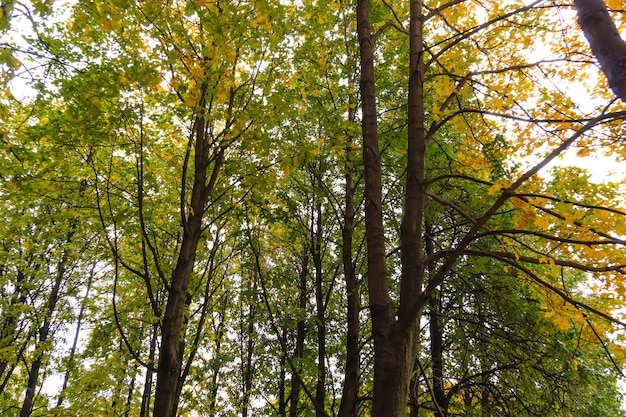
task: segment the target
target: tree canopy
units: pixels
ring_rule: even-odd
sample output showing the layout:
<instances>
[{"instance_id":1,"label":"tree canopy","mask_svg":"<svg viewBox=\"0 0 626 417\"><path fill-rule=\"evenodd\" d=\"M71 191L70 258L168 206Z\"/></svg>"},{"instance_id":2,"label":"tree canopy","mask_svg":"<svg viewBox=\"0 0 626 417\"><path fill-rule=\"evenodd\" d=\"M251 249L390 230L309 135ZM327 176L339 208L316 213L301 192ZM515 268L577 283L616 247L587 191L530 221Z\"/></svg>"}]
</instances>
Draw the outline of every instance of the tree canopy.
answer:
<instances>
[{"instance_id":1,"label":"tree canopy","mask_svg":"<svg viewBox=\"0 0 626 417\"><path fill-rule=\"evenodd\" d=\"M0 414L11 416L376 416L623 416L620 387L626 362L626 177L603 166L626 158L626 101L624 97L624 6L621 1L409 0L304 1L122 0L70 2L9 0L0 6L0 210L4 217L0 237ZM601 174L580 167L587 161L599 161Z\"/></svg>"}]
</instances>

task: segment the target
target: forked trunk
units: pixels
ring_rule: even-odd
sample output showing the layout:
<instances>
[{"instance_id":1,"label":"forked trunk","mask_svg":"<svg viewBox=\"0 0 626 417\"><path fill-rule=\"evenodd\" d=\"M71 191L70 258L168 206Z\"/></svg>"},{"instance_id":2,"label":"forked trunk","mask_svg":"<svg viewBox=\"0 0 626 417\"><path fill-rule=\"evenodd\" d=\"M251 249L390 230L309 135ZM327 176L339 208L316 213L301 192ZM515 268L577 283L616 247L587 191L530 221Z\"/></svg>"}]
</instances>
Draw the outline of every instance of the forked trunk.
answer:
<instances>
[{"instance_id":1,"label":"forked trunk","mask_svg":"<svg viewBox=\"0 0 626 417\"><path fill-rule=\"evenodd\" d=\"M408 410L408 391L415 359L416 343L418 333L416 327L412 327L408 333L400 334L398 324L392 326L390 334L384 335L374 335L375 356L374 361L374 388L372 406L372 417L406 417Z\"/></svg>"},{"instance_id":2,"label":"forked trunk","mask_svg":"<svg viewBox=\"0 0 626 417\"><path fill-rule=\"evenodd\" d=\"M182 368L182 326L187 297L187 290L194 267L197 249L203 231L203 218L208 199L216 180L222 163L224 152L223 148L214 150L215 154L211 155L211 139L208 134L203 113L196 117L194 128L195 143L193 187L189 203L188 215L183 220L184 229L182 243L169 289L167 302L163 320L155 394L154 417L176 417L177 389ZM202 109L205 105L204 99L205 87L203 87L203 97L198 107ZM212 170L209 172L209 166L213 162Z\"/></svg>"},{"instance_id":3,"label":"forked trunk","mask_svg":"<svg viewBox=\"0 0 626 417\"><path fill-rule=\"evenodd\" d=\"M419 320L422 304L417 304L417 298L422 288L424 272L424 258L422 244L422 227L425 191L425 155L426 143L424 131L423 89L424 75L421 4L419 0L411 0L410 43L410 64L408 122L408 135L405 204L401 232L402 271L399 302L397 314L389 292L386 268L385 236L383 216L381 162L378 141L377 116L374 69L374 48L370 25L370 0L359 0L357 7L357 28L360 51L362 116L363 154L365 174L365 220L367 249L368 287L374 345L374 381L372 405L372 417L404 417L407 413L408 391L415 359L417 342L419 334Z\"/></svg>"}]
</instances>

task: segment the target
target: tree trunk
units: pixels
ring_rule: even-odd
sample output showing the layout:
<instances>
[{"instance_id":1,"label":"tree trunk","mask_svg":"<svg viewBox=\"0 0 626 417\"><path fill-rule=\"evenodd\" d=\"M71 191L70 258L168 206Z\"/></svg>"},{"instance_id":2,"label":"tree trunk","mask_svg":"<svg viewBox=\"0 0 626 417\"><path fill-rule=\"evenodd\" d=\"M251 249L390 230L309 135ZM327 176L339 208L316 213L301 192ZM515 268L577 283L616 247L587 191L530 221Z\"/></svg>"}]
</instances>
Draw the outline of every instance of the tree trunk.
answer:
<instances>
[{"instance_id":1,"label":"tree trunk","mask_svg":"<svg viewBox=\"0 0 626 417\"><path fill-rule=\"evenodd\" d=\"M203 218L207 201L216 179L222 162L223 154L223 149L216 150L216 155L210 155L211 142L207 132L204 116L200 114L196 118L194 126L195 143L194 166L194 179L187 218L183 220L184 232L180 250L169 288L166 307L163 317L154 407L154 417L174 417L176 413L176 406L177 386L182 367L182 356L181 345L183 317L186 304L188 286L193 271L198 244L202 234ZM208 170L211 160L214 164L209 180ZM198 106L201 110L206 106L203 98Z\"/></svg>"},{"instance_id":2,"label":"tree trunk","mask_svg":"<svg viewBox=\"0 0 626 417\"><path fill-rule=\"evenodd\" d=\"M178 260L172 279L163 321L157 376L154 411L154 417L171 417L177 412L174 408L178 379L182 368L181 353L182 322L188 285L194 266L196 252L201 233L203 204L197 212L191 214L183 235L183 240Z\"/></svg>"},{"instance_id":3,"label":"tree trunk","mask_svg":"<svg viewBox=\"0 0 626 417\"><path fill-rule=\"evenodd\" d=\"M144 382L140 412L140 417L145 417L149 415L152 388L153 380L153 369L149 367L146 371ZM154 363L155 356L156 352L157 336L157 332L158 330L156 325L152 325L152 334L150 339L149 358L149 363Z\"/></svg>"},{"instance_id":4,"label":"tree trunk","mask_svg":"<svg viewBox=\"0 0 626 417\"><path fill-rule=\"evenodd\" d=\"M404 417L407 413L408 388L410 383L415 356L416 347L411 338L404 336L399 330L399 326L395 325L388 333L378 330L378 334L374 341L375 350L374 367L374 393L372 405L372 417Z\"/></svg>"},{"instance_id":5,"label":"tree trunk","mask_svg":"<svg viewBox=\"0 0 626 417\"><path fill-rule=\"evenodd\" d=\"M59 292L65 275L67 258L67 254L64 250L61 260L57 263L57 271L54 283L49 297L44 315L44 320L39 331L39 338L35 351L37 355L29 370L27 386L25 396L20 413L20 417L27 417L31 414L35 396L40 370L43 363L45 354L44 347L48 339L52 321L52 317L59 299ZM73 232L70 232L67 242L70 243Z\"/></svg>"},{"instance_id":6,"label":"tree trunk","mask_svg":"<svg viewBox=\"0 0 626 417\"><path fill-rule=\"evenodd\" d=\"M316 325L317 329L318 359L317 357L317 376L315 400L317 405L316 410L316 417L326 417L324 410L325 399L326 389L325 391L326 369L325 363L326 351L326 319L323 286L323 273L322 264L321 243L323 238L322 231L322 211L320 202L316 200L313 211L311 236L312 242L312 257L315 274ZM319 175L315 175L316 181L315 188L321 187L321 181Z\"/></svg>"},{"instance_id":7,"label":"tree trunk","mask_svg":"<svg viewBox=\"0 0 626 417\"><path fill-rule=\"evenodd\" d=\"M610 87L616 96L626 103L626 45L609 14L605 3L601 0L574 0L578 16L578 21L603 72L606 77Z\"/></svg>"},{"instance_id":8,"label":"tree trunk","mask_svg":"<svg viewBox=\"0 0 626 417\"><path fill-rule=\"evenodd\" d=\"M254 326L256 314L256 306L252 303L250 303L248 311L247 322L245 352L245 357L241 358L243 365L243 375L242 386L243 390L242 401L242 417L248 417L250 405L251 392L253 387L253 378L254 374L253 367L253 358L255 346L255 337ZM253 291L256 292L256 279L255 283L251 286Z\"/></svg>"},{"instance_id":9,"label":"tree trunk","mask_svg":"<svg viewBox=\"0 0 626 417\"><path fill-rule=\"evenodd\" d=\"M360 85L362 104L362 128L363 144L362 148L365 174L365 223L366 229L368 290L374 346L374 380L372 404L372 417L400 417L401 394L404 377L404 364L398 361L397 348L405 347L396 332L397 349L393 344L392 338L396 325L394 309L387 287L385 243L382 209L382 187L381 168L377 126L377 110L375 89L373 41L370 26L370 0L359 0L357 4L357 28L360 51L361 77Z\"/></svg>"},{"instance_id":10,"label":"tree trunk","mask_svg":"<svg viewBox=\"0 0 626 417\"><path fill-rule=\"evenodd\" d=\"M279 365L280 366L279 381L278 386L279 390L278 397L278 417L286 417L287 414L286 409L286 352L282 352ZM286 340L287 332L284 328L281 335L281 340Z\"/></svg>"},{"instance_id":11,"label":"tree trunk","mask_svg":"<svg viewBox=\"0 0 626 417\"><path fill-rule=\"evenodd\" d=\"M222 365L222 359L218 359L223 355L221 348L227 331L226 324L227 297L226 296L219 312L219 321L215 329L214 349L212 355L213 360L211 362L210 367L212 371L209 384L210 392L208 400L209 406L209 410L208 415L212 417L217 415L216 411L217 407L218 392L220 385L220 380Z\"/></svg>"},{"instance_id":12,"label":"tree trunk","mask_svg":"<svg viewBox=\"0 0 626 417\"><path fill-rule=\"evenodd\" d=\"M427 377L422 374L421 364L420 364L417 359L415 360L412 379L410 383L409 394L409 404L410 408L409 417L418 417L420 410L420 383L421 379Z\"/></svg>"},{"instance_id":13,"label":"tree trunk","mask_svg":"<svg viewBox=\"0 0 626 417\"><path fill-rule=\"evenodd\" d=\"M445 417L447 408L443 377L443 335L439 320L439 304L438 297L434 296L429 299L429 323L431 347L431 357L432 379L433 398L432 399L435 404L435 417Z\"/></svg>"},{"instance_id":14,"label":"tree trunk","mask_svg":"<svg viewBox=\"0 0 626 417\"><path fill-rule=\"evenodd\" d=\"M347 319L346 352L344 382L342 396L338 414L338 417L356 417L357 413L358 393L360 378L359 322L360 301L357 278L354 269L352 253L354 222L354 195L352 174L348 166L345 178L345 203L344 226L342 232L342 257L347 296ZM349 147L345 155L349 155Z\"/></svg>"},{"instance_id":15,"label":"tree trunk","mask_svg":"<svg viewBox=\"0 0 626 417\"><path fill-rule=\"evenodd\" d=\"M294 370L292 370L291 382L289 400L289 417L298 417L298 404L300 392L300 380L295 374ZM302 314L304 314L306 310L307 297L308 295L306 278L308 265L308 256L305 254L303 261L302 270L300 271L299 282L299 307ZM297 326L296 343L294 354L294 358L302 358L304 351L304 347L306 328L306 324L303 317L298 320Z\"/></svg>"},{"instance_id":16,"label":"tree trunk","mask_svg":"<svg viewBox=\"0 0 626 417\"><path fill-rule=\"evenodd\" d=\"M124 417L129 417L131 411L132 401L135 389L136 379L134 375L135 373L134 371L133 374L128 390L126 400L124 413Z\"/></svg>"},{"instance_id":17,"label":"tree trunk","mask_svg":"<svg viewBox=\"0 0 626 417\"><path fill-rule=\"evenodd\" d=\"M409 111L407 170L407 176L404 213L401 231L402 268L400 301L397 321L387 285L385 243L382 209L382 185L380 155L378 141L374 69L374 56L370 23L369 0L359 0L357 7L357 29L360 48L363 152L365 175L365 215L369 296L374 346L374 382L372 404L372 417L400 417L406 415L408 390L415 359L417 341L419 334L419 311L415 309L417 296L421 290L424 272L422 244L421 240L424 200L424 161L426 145L423 124L423 52L421 1L411 0L410 41Z\"/></svg>"}]
</instances>

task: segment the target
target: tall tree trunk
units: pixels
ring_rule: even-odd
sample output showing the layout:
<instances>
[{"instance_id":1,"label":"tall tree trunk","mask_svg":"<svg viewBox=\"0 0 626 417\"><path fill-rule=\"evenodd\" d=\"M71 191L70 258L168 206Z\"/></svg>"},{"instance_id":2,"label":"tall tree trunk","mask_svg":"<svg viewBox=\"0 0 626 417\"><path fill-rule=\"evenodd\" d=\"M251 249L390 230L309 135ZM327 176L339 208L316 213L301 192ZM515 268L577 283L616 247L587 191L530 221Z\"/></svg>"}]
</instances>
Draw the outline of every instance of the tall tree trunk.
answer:
<instances>
[{"instance_id":1,"label":"tall tree trunk","mask_svg":"<svg viewBox=\"0 0 626 417\"><path fill-rule=\"evenodd\" d=\"M299 277L299 307L302 314L304 314L306 310L308 292L306 279L308 267L308 255L304 254L302 269L300 272ZM301 386L300 388L300 379L292 372L290 388L289 403L289 417L298 417L298 404ZM296 358L302 358L304 351L304 345L306 333L306 324L304 319L302 316L297 323L296 346L295 345L294 356Z\"/></svg>"},{"instance_id":2,"label":"tall tree trunk","mask_svg":"<svg viewBox=\"0 0 626 417\"><path fill-rule=\"evenodd\" d=\"M338 417L356 417L357 412L358 394L360 379L359 321L360 299L358 288L358 283L354 268L352 253L354 222L354 196L352 172L348 166L345 178L345 204L344 225L342 231L342 258L347 297L347 315L346 354L343 390ZM345 153L349 156L349 147Z\"/></svg>"},{"instance_id":3,"label":"tall tree trunk","mask_svg":"<svg viewBox=\"0 0 626 417\"><path fill-rule=\"evenodd\" d=\"M397 331L394 308L387 287L385 243L382 209L382 186L381 167L377 125L377 109L375 91L373 40L371 35L370 20L370 0L359 0L357 6L357 29L360 48L362 116L363 156L365 175L365 222L366 230L368 290L374 347L374 380L372 404L372 417L397 417L401 415L401 405L403 401L401 392L405 373L404 364L398 354L400 349L405 347Z\"/></svg>"},{"instance_id":4,"label":"tall tree trunk","mask_svg":"<svg viewBox=\"0 0 626 417\"><path fill-rule=\"evenodd\" d=\"M221 377L222 363L221 359L216 359L222 357L222 344L227 331L225 322L226 318L227 301L225 299L219 312L219 321L215 329L214 349L212 353L212 357L213 359L210 364L211 373L208 386L210 387L209 391L209 395L207 399L209 404L209 408L208 415L212 417L217 415L217 407L218 393L221 381L220 378Z\"/></svg>"},{"instance_id":5,"label":"tall tree trunk","mask_svg":"<svg viewBox=\"0 0 626 417\"><path fill-rule=\"evenodd\" d=\"M246 356L241 358L242 362L242 372L243 376L242 383L243 392L241 401L242 417L248 417L250 405L250 401L253 384L253 378L254 374L253 367L253 358L255 346L255 336L254 331L255 327L256 305L252 303L249 303L248 310L246 332L246 338L245 350L244 352ZM251 287L253 292L257 291L256 279Z\"/></svg>"},{"instance_id":6,"label":"tall tree trunk","mask_svg":"<svg viewBox=\"0 0 626 417\"><path fill-rule=\"evenodd\" d=\"M140 411L140 417L147 417L149 414L152 391L153 379L154 373L153 369L150 367L146 369L146 374L144 379L144 383L142 395L142 399ZM154 363L156 352L156 348L158 337L158 328L155 323L152 327L152 334L150 339L149 356L149 363Z\"/></svg>"},{"instance_id":7,"label":"tall tree trunk","mask_svg":"<svg viewBox=\"0 0 626 417\"><path fill-rule=\"evenodd\" d=\"M59 292L66 272L67 252L64 251L61 260L58 262L55 280L44 313L44 317L43 322L39 331L39 337L35 351L37 355L30 368L25 396L20 413L20 417L27 417L31 415L34 400L41 367L43 365L45 354L45 346L48 340L53 316L59 297ZM69 243L73 234L73 229L68 236L67 242Z\"/></svg>"},{"instance_id":8,"label":"tall tree trunk","mask_svg":"<svg viewBox=\"0 0 626 417\"><path fill-rule=\"evenodd\" d=\"M410 383L409 394L409 407L410 405L409 417L418 417L420 410L420 381L423 377L425 378L426 376L422 374L422 370L420 364L417 359L415 360L412 379Z\"/></svg>"},{"instance_id":9,"label":"tall tree trunk","mask_svg":"<svg viewBox=\"0 0 626 417\"><path fill-rule=\"evenodd\" d=\"M180 250L169 288L166 308L163 316L154 408L154 417L176 417L177 387L182 368L182 358L181 343L183 319L187 296L187 290L194 267L196 254L203 228L203 218L210 193L217 178L222 161L224 150L220 148L215 155L211 155L211 143L203 114L199 114L196 118L194 125L195 150L194 157L194 177L188 213L183 222L183 237ZM205 102L203 97L197 107L204 110ZM209 179L209 165L213 162L212 171Z\"/></svg>"},{"instance_id":10,"label":"tall tree trunk","mask_svg":"<svg viewBox=\"0 0 626 417\"><path fill-rule=\"evenodd\" d=\"M424 272L424 258L421 239L424 202L424 162L426 144L424 132L423 89L424 78L421 1L412 0L410 8L410 58L407 175L404 213L401 231L402 272L398 320L396 320L394 307L389 293L385 265L384 231L382 209L382 185L380 155L378 141L374 69L374 56L370 23L369 0L359 0L357 7L357 29L360 48L361 74L363 156L365 172L365 215L369 295L374 347L374 382L372 404L372 417L400 417L406 414L408 390L415 359L417 341L419 334L419 311L415 311L416 299L421 290Z\"/></svg>"},{"instance_id":11,"label":"tall tree trunk","mask_svg":"<svg viewBox=\"0 0 626 417\"><path fill-rule=\"evenodd\" d=\"M278 386L279 388L278 399L279 403L278 406L278 417L286 417L287 414L286 409L286 394L285 390L286 384L286 353L282 352L279 365L280 367L279 378L279 382ZM285 340L287 335L285 329L283 329L281 340Z\"/></svg>"},{"instance_id":12,"label":"tall tree trunk","mask_svg":"<svg viewBox=\"0 0 626 417\"><path fill-rule=\"evenodd\" d=\"M382 178L377 123L377 110L375 88L373 42L370 25L370 0L359 0L357 7L357 29L360 48L361 78L363 157L365 174L365 220L366 230L368 291L372 324L372 333L374 345L374 380L372 404L372 417L400 417L403 413L408 387L406 365L406 345L397 327L394 308L387 286L385 242L382 208Z\"/></svg>"},{"instance_id":13,"label":"tall tree trunk","mask_svg":"<svg viewBox=\"0 0 626 417\"><path fill-rule=\"evenodd\" d=\"M443 335L439 320L439 301L436 293L429 300L429 327L430 331L431 353L432 383L433 397L432 399L435 404L435 417L444 417L447 406L443 380Z\"/></svg>"},{"instance_id":14,"label":"tall tree trunk","mask_svg":"<svg viewBox=\"0 0 626 417\"><path fill-rule=\"evenodd\" d=\"M179 360L181 364L181 371L177 379L176 388L174 396L174 405L171 417L177 417L177 412L183 387L195 355L195 348L192 346L188 355L186 366L183 366L185 361L185 357L186 338L181 335L179 353ZM187 293L183 309L184 311L188 310L192 300L192 296L188 291ZM184 313L181 328L186 328L189 320L188 316ZM200 326L198 330L201 330L201 324ZM202 322L202 317L199 321Z\"/></svg>"},{"instance_id":15,"label":"tall tree trunk","mask_svg":"<svg viewBox=\"0 0 626 417\"><path fill-rule=\"evenodd\" d=\"M322 231L322 211L320 202L316 201L313 211L311 240L312 238L312 257L315 275L316 324L317 330L318 355L317 362L317 376L315 400L317 405L316 410L316 417L327 417L324 411L325 397L326 391L325 387L326 373L326 366L325 362L326 354L326 319L323 286L323 275L322 262L321 243L323 238ZM317 172L315 176L316 188L321 188L321 180Z\"/></svg>"},{"instance_id":16,"label":"tall tree trunk","mask_svg":"<svg viewBox=\"0 0 626 417\"><path fill-rule=\"evenodd\" d=\"M578 21L587 39L614 94L626 103L626 46L608 12L606 4L601 0L574 0L578 16Z\"/></svg>"}]
</instances>

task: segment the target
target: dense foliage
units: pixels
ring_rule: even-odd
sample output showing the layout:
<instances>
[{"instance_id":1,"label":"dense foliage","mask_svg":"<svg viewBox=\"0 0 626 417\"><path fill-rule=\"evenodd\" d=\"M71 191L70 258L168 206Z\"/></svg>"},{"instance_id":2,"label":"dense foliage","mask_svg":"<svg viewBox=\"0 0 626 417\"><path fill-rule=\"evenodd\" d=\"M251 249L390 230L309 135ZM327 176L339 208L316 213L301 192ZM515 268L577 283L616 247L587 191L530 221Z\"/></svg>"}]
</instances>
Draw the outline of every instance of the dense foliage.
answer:
<instances>
[{"instance_id":1,"label":"dense foliage","mask_svg":"<svg viewBox=\"0 0 626 417\"><path fill-rule=\"evenodd\" d=\"M598 158L606 164L626 158L626 104L614 97L579 26L574 2L474 0L388 2L384 0L334 1L91 0L74 3L9 0L0 9L0 210L5 220L0 226L0 414L10 416L401 416L623 416L619 386L626 359L625 277L626 195L624 172L599 177L579 166ZM622 1L605 1L618 32L626 32Z\"/></svg>"}]
</instances>

